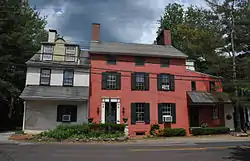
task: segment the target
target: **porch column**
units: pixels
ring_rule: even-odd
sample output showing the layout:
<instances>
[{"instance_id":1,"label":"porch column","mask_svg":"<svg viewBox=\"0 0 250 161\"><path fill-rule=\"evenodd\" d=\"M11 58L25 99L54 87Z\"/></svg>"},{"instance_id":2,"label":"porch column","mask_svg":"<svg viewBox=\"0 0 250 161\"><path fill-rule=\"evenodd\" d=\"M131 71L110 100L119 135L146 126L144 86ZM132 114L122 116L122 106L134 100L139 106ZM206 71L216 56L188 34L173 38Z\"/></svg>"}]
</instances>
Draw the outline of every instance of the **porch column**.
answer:
<instances>
[{"instance_id":1,"label":"porch column","mask_svg":"<svg viewBox=\"0 0 250 161\"><path fill-rule=\"evenodd\" d=\"M26 110L27 106L26 108L27 104L25 100L23 104L24 104L23 118L23 123L22 130L24 131L25 130L25 126L26 114Z\"/></svg>"}]
</instances>

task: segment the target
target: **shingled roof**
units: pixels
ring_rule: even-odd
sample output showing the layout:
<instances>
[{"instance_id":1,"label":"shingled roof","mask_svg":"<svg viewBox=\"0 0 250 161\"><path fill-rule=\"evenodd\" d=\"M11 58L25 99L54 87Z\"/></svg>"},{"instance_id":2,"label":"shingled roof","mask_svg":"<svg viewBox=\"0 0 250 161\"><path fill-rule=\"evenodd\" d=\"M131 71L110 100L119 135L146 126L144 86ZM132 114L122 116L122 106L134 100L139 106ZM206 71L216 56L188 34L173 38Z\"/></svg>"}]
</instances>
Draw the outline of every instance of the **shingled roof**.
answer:
<instances>
[{"instance_id":1,"label":"shingled roof","mask_svg":"<svg viewBox=\"0 0 250 161\"><path fill-rule=\"evenodd\" d=\"M112 43L108 42L92 41L90 45L90 47L89 52L101 54L107 54L126 55L145 56L164 57L187 58L187 57L189 57L171 45L165 45L145 44L125 43Z\"/></svg>"},{"instance_id":2,"label":"shingled roof","mask_svg":"<svg viewBox=\"0 0 250 161\"><path fill-rule=\"evenodd\" d=\"M77 101L88 100L89 94L89 87L70 87L52 86L26 86L22 93L20 97L21 98L25 100L66 100Z\"/></svg>"}]
</instances>

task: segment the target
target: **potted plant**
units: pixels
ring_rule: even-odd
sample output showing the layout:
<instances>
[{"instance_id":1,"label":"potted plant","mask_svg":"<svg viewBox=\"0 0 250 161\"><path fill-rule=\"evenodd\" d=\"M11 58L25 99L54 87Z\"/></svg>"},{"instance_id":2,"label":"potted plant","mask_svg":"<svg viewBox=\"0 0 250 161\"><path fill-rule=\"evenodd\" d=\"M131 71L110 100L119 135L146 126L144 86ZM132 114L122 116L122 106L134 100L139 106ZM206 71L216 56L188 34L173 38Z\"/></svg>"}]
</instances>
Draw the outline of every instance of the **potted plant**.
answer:
<instances>
[{"instance_id":1,"label":"potted plant","mask_svg":"<svg viewBox=\"0 0 250 161\"><path fill-rule=\"evenodd\" d=\"M124 123L126 124L128 120L128 118L123 118Z\"/></svg>"},{"instance_id":2,"label":"potted plant","mask_svg":"<svg viewBox=\"0 0 250 161\"><path fill-rule=\"evenodd\" d=\"M89 123L92 123L94 119L93 117L89 117L88 120Z\"/></svg>"}]
</instances>

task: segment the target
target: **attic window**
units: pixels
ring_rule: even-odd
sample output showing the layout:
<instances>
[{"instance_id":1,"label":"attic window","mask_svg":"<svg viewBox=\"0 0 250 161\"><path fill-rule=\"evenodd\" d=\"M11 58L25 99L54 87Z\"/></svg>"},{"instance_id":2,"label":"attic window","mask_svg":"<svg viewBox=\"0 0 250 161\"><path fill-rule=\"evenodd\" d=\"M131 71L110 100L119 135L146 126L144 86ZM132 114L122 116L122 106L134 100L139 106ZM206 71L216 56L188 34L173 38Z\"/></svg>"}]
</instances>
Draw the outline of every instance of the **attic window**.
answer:
<instances>
[{"instance_id":1,"label":"attic window","mask_svg":"<svg viewBox=\"0 0 250 161\"><path fill-rule=\"evenodd\" d=\"M145 62L144 58L140 57L135 57L134 62L135 60L135 65L138 66L144 66Z\"/></svg>"},{"instance_id":2,"label":"attic window","mask_svg":"<svg viewBox=\"0 0 250 161\"><path fill-rule=\"evenodd\" d=\"M161 65L159 66L164 67L169 67L170 63L170 59L166 58L163 59L163 57L160 61L160 63Z\"/></svg>"},{"instance_id":3,"label":"attic window","mask_svg":"<svg viewBox=\"0 0 250 161\"><path fill-rule=\"evenodd\" d=\"M45 60L52 60L53 48L53 46L51 45L44 45L42 59Z\"/></svg>"}]
</instances>

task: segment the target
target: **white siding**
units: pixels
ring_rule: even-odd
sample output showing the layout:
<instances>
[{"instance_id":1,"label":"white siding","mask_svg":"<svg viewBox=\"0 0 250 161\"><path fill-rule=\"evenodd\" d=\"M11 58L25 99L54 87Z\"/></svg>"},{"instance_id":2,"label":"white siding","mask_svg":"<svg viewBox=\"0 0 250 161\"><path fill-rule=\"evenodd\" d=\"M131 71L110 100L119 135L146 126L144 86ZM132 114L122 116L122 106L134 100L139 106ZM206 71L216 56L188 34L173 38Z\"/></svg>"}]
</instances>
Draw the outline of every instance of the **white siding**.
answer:
<instances>
[{"instance_id":1,"label":"white siding","mask_svg":"<svg viewBox=\"0 0 250 161\"><path fill-rule=\"evenodd\" d=\"M39 85L40 83L40 68L30 67L27 68L26 81L26 85ZM76 70L74 72L74 86L89 86L89 73L85 71L86 72L82 71ZM52 69L51 72L51 76L50 85L53 86L62 86L63 84L63 69Z\"/></svg>"},{"instance_id":2,"label":"white siding","mask_svg":"<svg viewBox=\"0 0 250 161\"><path fill-rule=\"evenodd\" d=\"M26 85L39 85L40 81L40 68L30 67L27 68L26 79Z\"/></svg>"},{"instance_id":3,"label":"white siding","mask_svg":"<svg viewBox=\"0 0 250 161\"><path fill-rule=\"evenodd\" d=\"M26 107L24 131L31 131L33 130L38 131L42 131L50 129L54 129L54 128L59 125L63 123L61 122L57 122L57 106L60 105L68 105L66 104L73 105L77 105L77 122L73 122L69 124L78 124L87 123L88 121L88 115L87 110L88 106L88 102L79 102L59 101L26 101Z\"/></svg>"},{"instance_id":4,"label":"white siding","mask_svg":"<svg viewBox=\"0 0 250 161\"><path fill-rule=\"evenodd\" d=\"M74 86L89 86L89 73L80 71L75 71L74 74Z\"/></svg>"},{"instance_id":5,"label":"white siding","mask_svg":"<svg viewBox=\"0 0 250 161\"><path fill-rule=\"evenodd\" d=\"M61 69L52 69L51 72L51 83L50 81L51 86L62 86L63 84L63 70Z\"/></svg>"}]
</instances>

